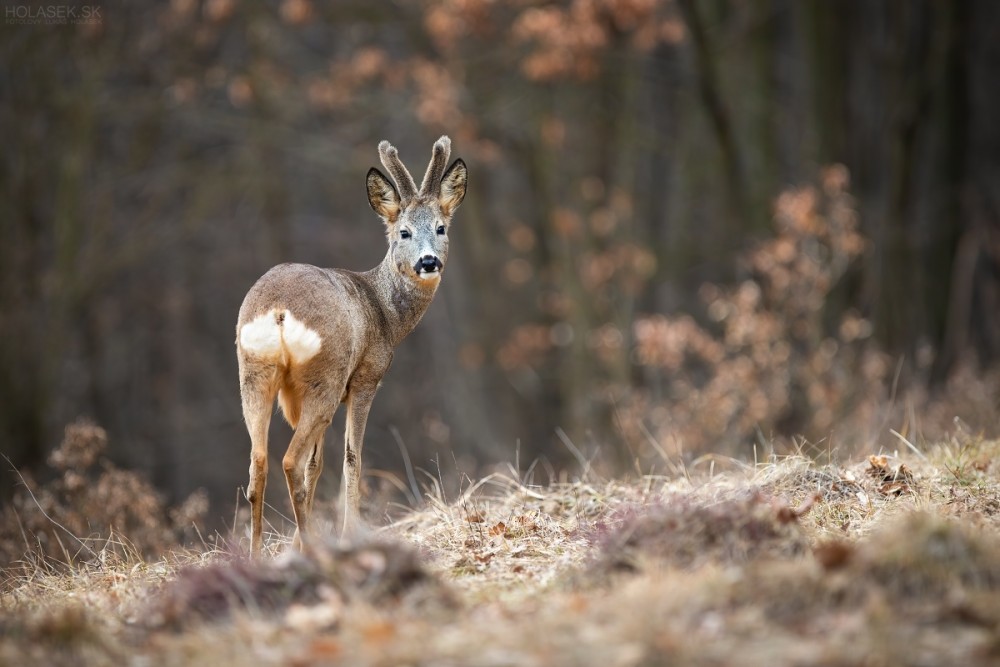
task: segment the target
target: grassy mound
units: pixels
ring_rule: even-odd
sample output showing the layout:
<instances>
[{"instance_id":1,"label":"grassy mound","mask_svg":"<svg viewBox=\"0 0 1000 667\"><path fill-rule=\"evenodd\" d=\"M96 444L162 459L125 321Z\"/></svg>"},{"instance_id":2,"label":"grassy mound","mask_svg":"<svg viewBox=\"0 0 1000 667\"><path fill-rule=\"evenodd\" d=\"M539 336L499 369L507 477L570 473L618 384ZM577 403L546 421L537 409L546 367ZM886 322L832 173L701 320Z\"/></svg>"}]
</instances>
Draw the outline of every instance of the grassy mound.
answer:
<instances>
[{"instance_id":1,"label":"grassy mound","mask_svg":"<svg viewBox=\"0 0 1000 667\"><path fill-rule=\"evenodd\" d=\"M1000 442L971 440L898 455L875 455L842 465L819 465L798 457L711 473L689 468L674 476L631 480L590 480L528 488L512 477L490 476L449 503L438 497L353 546L320 539L306 554L284 554L253 563L225 550L172 551L150 560L135 550L114 561L89 560L66 568L30 567L31 558L7 569L0 607L0 664L231 664L459 665L826 664L997 664L1000 653ZM284 552L288 542L272 537L270 553Z\"/></svg>"}]
</instances>

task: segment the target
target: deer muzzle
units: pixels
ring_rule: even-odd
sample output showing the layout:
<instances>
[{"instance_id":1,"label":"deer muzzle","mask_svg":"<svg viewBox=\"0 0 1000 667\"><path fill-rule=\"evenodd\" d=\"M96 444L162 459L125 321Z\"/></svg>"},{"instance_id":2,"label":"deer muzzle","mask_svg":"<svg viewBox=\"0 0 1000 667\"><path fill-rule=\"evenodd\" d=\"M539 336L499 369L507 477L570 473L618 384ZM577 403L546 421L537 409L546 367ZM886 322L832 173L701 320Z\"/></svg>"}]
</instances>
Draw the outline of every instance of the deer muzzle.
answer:
<instances>
[{"instance_id":1,"label":"deer muzzle","mask_svg":"<svg viewBox=\"0 0 1000 667\"><path fill-rule=\"evenodd\" d=\"M421 277L429 277L437 275L444 266L438 257L428 254L420 258L414 266L414 271Z\"/></svg>"}]
</instances>

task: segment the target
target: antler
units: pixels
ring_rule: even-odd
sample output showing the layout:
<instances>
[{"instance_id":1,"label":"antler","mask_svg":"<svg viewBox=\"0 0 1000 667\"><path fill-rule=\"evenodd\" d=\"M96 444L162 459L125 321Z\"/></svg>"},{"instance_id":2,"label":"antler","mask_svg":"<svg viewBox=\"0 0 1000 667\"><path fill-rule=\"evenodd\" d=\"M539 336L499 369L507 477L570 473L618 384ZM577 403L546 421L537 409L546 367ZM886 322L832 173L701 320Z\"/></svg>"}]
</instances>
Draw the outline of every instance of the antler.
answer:
<instances>
[{"instance_id":1,"label":"antler","mask_svg":"<svg viewBox=\"0 0 1000 667\"><path fill-rule=\"evenodd\" d=\"M397 149L384 139L379 144L378 148L382 163L396 183L402 204L404 204L416 196L416 187L413 178L399 157Z\"/></svg>"},{"instance_id":2,"label":"antler","mask_svg":"<svg viewBox=\"0 0 1000 667\"><path fill-rule=\"evenodd\" d=\"M429 195L440 196L441 180L450 154L451 146L450 138L446 135L443 135L434 143L432 157L420 188L420 196Z\"/></svg>"}]
</instances>

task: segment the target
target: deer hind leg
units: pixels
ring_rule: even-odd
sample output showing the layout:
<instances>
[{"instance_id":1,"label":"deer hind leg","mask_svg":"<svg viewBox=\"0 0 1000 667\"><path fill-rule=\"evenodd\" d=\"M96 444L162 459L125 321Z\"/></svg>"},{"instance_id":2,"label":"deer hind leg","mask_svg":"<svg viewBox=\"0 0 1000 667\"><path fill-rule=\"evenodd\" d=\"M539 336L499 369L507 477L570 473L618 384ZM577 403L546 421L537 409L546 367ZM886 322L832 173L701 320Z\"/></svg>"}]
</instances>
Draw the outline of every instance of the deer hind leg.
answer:
<instances>
[{"instance_id":1,"label":"deer hind leg","mask_svg":"<svg viewBox=\"0 0 1000 667\"><path fill-rule=\"evenodd\" d=\"M367 388L351 387L347 400L347 426L345 432L345 448L343 480L344 519L342 526L342 537L348 538L355 537L361 525L360 510L360 484L362 465L362 452L365 429L368 416L376 391L376 387Z\"/></svg>"},{"instance_id":2,"label":"deer hind leg","mask_svg":"<svg viewBox=\"0 0 1000 667\"><path fill-rule=\"evenodd\" d=\"M285 415L285 419L293 429L297 427L302 415L302 404L305 397L305 386L302 382L294 383L286 379L285 384L278 393L278 403L281 407L281 412ZM306 499L306 515L312 516L313 499L316 494L316 484L323 469L323 434L320 434L318 441L313 446L306 463L305 475Z\"/></svg>"},{"instance_id":3,"label":"deer hind leg","mask_svg":"<svg viewBox=\"0 0 1000 667\"><path fill-rule=\"evenodd\" d=\"M323 461L324 439L322 434L314 446L306 464L305 473L305 483L307 495L306 502L306 512L308 516L312 516L314 497L318 479L322 472L323 468Z\"/></svg>"},{"instance_id":4,"label":"deer hind leg","mask_svg":"<svg viewBox=\"0 0 1000 667\"><path fill-rule=\"evenodd\" d=\"M315 486L322 468L322 443L325 432L331 422L337 402L307 397L303 403L301 416L287 451L282 461L296 525L293 548L301 550L303 540L309 535L309 519Z\"/></svg>"},{"instance_id":5,"label":"deer hind leg","mask_svg":"<svg viewBox=\"0 0 1000 667\"><path fill-rule=\"evenodd\" d=\"M262 515L268 467L268 429L270 421L271 410L277 390L276 381L277 372L274 368L240 357L241 396L244 418L251 440L251 458L246 496L251 505L251 555L258 555L262 547Z\"/></svg>"}]
</instances>

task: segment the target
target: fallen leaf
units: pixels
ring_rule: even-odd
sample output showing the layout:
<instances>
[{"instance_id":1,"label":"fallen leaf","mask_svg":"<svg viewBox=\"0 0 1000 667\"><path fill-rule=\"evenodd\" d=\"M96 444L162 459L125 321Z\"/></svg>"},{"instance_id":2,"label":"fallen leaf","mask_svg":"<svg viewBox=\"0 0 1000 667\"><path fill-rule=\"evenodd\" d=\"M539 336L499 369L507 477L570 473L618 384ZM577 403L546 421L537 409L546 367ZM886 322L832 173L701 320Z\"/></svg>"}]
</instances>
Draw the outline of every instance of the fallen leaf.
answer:
<instances>
[{"instance_id":1,"label":"fallen leaf","mask_svg":"<svg viewBox=\"0 0 1000 667\"><path fill-rule=\"evenodd\" d=\"M538 530L538 525L534 522L533 518L527 515L519 515L516 519L517 523L521 526L522 530L529 532L534 532Z\"/></svg>"},{"instance_id":2,"label":"fallen leaf","mask_svg":"<svg viewBox=\"0 0 1000 667\"><path fill-rule=\"evenodd\" d=\"M877 476L887 474L889 466L887 457L883 455L870 455L868 460L871 467L870 474Z\"/></svg>"},{"instance_id":3,"label":"fallen leaf","mask_svg":"<svg viewBox=\"0 0 1000 667\"><path fill-rule=\"evenodd\" d=\"M342 648L340 643L335 639L328 637L320 637L313 640L310 644L308 650L308 656L312 661L335 658L341 653Z\"/></svg>"},{"instance_id":4,"label":"fallen leaf","mask_svg":"<svg viewBox=\"0 0 1000 667\"><path fill-rule=\"evenodd\" d=\"M815 493L803 501L798 508L790 508L784 500L780 501L776 508L776 518L779 523L789 523L797 520L810 511L813 506L822 497L820 493Z\"/></svg>"},{"instance_id":5,"label":"fallen leaf","mask_svg":"<svg viewBox=\"0 0 1000 667\"><path fill-rule=\"evenodd\" d=\"M885 496L891 496L889 495L897 496L905 493L909 493L911 489L910 489L909 485L904 482L898 481L891 481L883 484L878 488L879 493Z\"/></svg>"},{"instance_id":6,"label":"fallen leaf","mask_svg":"<svg viewBox=\"0 0 1000 667\"><path fill-rule=\"evenodd\" d=\"M496 524L490 528L489 533L491 536L504 535L506 531L506 524L501 521Z\"/></svg>"},{"instance_id":7,"label":"fallen leaf","mask_svg":"<svg viewBox=\"0 0 1000 667\"><path fill-rule=\"evenodd\" d=\"M854 552L853 546L846 542L838 540L831 540L817 545L813 550L813 555L823 568L827 570L831 570L840 568L847 564Z\"/></svg>"},{"instance_id":8,"label":"fallen leaf","mask_svg":"<svg viewBox=\"0 0 1000 667\"><path fill-rule=\"evenodd\" d=\"M342 614L342 607L337 604L321 604L308 606L301 604L292 604L287 610L285 616L285 623L288 627L305 632L313 632L336 625Z\"/></svg>"},{"instance_id":9,"label":"fallen leaf","mask_svg":"<svg viewBox=\"0 0 1000 667\"><path fill-rule=\"evenodd\" d=\"M392 639L396 633L396 628L393 623L386 621L376 621L366 625L362 629L362 634L364 638L368 643L382 645Z\"/></svg>"}]
</instances>

